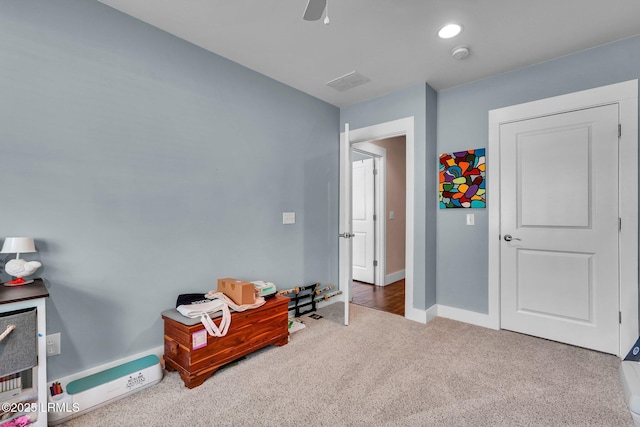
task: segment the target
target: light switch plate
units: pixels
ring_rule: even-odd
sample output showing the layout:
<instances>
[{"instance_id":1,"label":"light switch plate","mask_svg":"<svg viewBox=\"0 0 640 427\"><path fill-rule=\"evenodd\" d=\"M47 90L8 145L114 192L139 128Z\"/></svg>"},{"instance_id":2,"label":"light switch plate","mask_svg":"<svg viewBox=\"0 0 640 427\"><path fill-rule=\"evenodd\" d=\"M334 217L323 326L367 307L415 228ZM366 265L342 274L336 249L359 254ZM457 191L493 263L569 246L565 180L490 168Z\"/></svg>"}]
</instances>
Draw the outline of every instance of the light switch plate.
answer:
<instances>
[{"instance_id":1,"label":"light switch plate","mask_svg":"<svg viewBox=\"0 0 640 427\"><path fill-rule=\"evenodd\" d=\"M295 216L295 212L283 212L283 220L282 218L283 224L295 224L296 221Z\"/></svg>"},{"instance_id":2,"label":"light switch plate","mask_svg":"<svg viewBox=\"0 0 640 427\"><path fill-rule=\"evenodd\" d=\"M474 225L474 214L467 214L466 217L466 225Z\"/></svg>"}]
</instances>

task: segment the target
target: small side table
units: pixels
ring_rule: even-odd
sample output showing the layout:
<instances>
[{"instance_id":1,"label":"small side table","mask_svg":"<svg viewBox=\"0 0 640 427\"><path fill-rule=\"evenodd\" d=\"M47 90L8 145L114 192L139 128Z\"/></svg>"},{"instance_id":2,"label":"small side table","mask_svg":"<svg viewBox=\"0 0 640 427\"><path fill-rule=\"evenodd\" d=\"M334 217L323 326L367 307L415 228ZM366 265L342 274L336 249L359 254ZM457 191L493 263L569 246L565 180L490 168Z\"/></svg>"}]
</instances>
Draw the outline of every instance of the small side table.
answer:
<instances>
[{"instance_id":1,"label":"small side table","mask_svg":"<svg viewBox=\"0 0 640 427\"><path fill-rule=\"evenodd\" d=\"M47 373L46 364L47 360L46 355L46 322L45 299L49 294L42 279L35 279L34 282L26 285L13 287L8 287L0 285L0 313L6 313L31 308L36 308L37 346L38 364L33 369L32 389L24 390L23 394L31 394L37 391L38 401L38 419L30 425L42 427L47 426ZM11 402L19 401L19 397L8 400Z\"/></svg>"}]
</instances>

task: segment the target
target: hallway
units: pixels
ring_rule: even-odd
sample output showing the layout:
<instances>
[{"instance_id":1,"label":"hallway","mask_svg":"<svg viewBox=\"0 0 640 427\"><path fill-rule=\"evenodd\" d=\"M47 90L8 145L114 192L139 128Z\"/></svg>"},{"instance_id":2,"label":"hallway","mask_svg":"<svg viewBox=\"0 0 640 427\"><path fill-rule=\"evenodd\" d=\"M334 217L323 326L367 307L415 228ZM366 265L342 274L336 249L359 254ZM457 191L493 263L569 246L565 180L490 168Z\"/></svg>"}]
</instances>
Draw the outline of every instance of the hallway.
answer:
<instances>
[{"instance_id":1,"label":"hallway","mask_svg":"<svg viewBox=\"0 0 640 427\"><path fill-rule=\"evenodd\" d=\"M363 306L404 316L405 290L405 280L403 279L385 286L381 287L361 282L353 281L352 294L352 303Z\"/></svg>"}]
</instances>

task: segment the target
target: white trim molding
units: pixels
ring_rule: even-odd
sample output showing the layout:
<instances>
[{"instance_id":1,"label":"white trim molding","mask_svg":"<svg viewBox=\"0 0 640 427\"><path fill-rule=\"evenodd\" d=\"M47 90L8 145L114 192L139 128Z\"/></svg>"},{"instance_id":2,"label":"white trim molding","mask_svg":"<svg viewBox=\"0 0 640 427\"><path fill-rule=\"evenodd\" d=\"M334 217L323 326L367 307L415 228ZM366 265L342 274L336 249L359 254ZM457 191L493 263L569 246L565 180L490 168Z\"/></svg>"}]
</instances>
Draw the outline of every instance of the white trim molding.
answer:
<instances>
[{"instance_id":1,"label":"white trim molding","mask_svg":"<svg viewBox=\"0 0 640 427\"><path fill-rule=\"evenodd\" d=\"M426 319L425 323L427 323L438 317L438 306L439 305L435 304L426 310Z\"/></svg>"},{"instance_id":2,"label":"white trim molding","mask_svg":"<svg viewBox=\"0 0 640 427\"><path fill-rule=\"evenodd\" d=\"M389 284L394 283L400 280L405 279L405 270L400 270L386 275L385 280L385 286Z\"/></svg>"},{"instance_id":3,"label":"white trim molding","mask_svg":"<svg viewBox=\"0 0 640 427\"><path fill-rule=\"evenodd\" d=\"M485 314L439 304L437 307L436 312L437 316L470 324L492 329L498 329L493 327L492 318L487 314Z\"/></svg>"}]
</instances>

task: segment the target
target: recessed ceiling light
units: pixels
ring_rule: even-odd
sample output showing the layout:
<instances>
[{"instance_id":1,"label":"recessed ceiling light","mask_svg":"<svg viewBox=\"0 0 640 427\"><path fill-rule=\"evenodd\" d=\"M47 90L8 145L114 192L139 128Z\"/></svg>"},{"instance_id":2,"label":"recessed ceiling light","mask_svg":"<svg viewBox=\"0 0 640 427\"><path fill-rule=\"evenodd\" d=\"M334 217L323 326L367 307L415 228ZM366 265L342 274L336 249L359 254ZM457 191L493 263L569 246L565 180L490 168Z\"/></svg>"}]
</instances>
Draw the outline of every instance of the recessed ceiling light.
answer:
<instances>
[{"instance_id":1,"label":"recessed ceiling light","mask_svg":"<svg viewBox=\"0 0 640 427\"><path fill-rule=\"evenodd\" d=\"M462 30L462 26L458 24L448 24L444 26L438 31L438 36L441 38L446 39L454 37L459 34Z\"/></svg>"}]
</instances>

